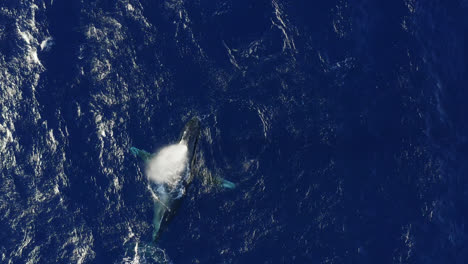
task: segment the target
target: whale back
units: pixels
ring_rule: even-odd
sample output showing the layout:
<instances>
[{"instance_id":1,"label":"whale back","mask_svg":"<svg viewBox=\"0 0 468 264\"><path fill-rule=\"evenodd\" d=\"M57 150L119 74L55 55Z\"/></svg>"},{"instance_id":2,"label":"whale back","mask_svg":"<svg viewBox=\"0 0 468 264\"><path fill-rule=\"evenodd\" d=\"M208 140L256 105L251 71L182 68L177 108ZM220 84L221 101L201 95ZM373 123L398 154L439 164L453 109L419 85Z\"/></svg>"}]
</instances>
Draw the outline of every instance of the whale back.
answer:
<instances>
[{"instance_id":1,"label":"whale back","mask_svg":"<svg viewBox=\"0 0 468 264\"><path fill-rule=\"evenodd\" d=\"M197 146L200 133L200 120L196 117L194 117L187 123L181 133L179 142L181 143L185 143L187 145L188 151L188 159L192 164L195 154L196 148Z\"/></svg>"},{"instance_id":2,"label":"whale back","mask_svg":"<svg viewBox=\"0 0 468 264\"><path fill-rule=\"evenodd\" d=\"M183 174L181 179L177 186L171 187L161 185L156 188L157 195L165 197L164 201L159 200L155 202L153 226L154 225L155 229L153 233L153 239L157 240L159 236L175 215L180 206L185 193L185 190L192 181L194 176L192 172L193 163L195 162L195 156L199 138L200 130L200 120L195 117L190 120L185 126L180 135L179 144L185 144L187 147L187 163L186 170Z\"/></svg>"}]
</instances>

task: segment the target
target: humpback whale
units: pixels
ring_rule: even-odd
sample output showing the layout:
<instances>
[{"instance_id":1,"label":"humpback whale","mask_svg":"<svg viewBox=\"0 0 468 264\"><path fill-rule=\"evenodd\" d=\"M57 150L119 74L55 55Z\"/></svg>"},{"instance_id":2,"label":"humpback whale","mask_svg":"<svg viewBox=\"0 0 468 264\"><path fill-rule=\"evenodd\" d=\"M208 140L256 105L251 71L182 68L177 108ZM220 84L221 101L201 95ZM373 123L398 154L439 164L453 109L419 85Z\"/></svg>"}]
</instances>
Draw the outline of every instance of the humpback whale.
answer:
<instances>
[{"instance_id":1,"label":"humpback whale","mask_svg":"<svg viewBox=\"0 0 468 264\"><path fill-rule=\"evenodd\" d=\"M149 182L149 190L154 200L153 211L153 242L158 239L163 229L174 216L184 196L186 189L192 181L194 176L192 169L195 161L195 157L200 131L200 121L196 116L187 123L182 131L178 142L160 149L157 153L151 154L135 147L130 148L131 153L145 161L146 168L145 172ZM235 184L218 176L214 182L222 187L231 189L235 188Z\"/></svg>"}]
</instances>

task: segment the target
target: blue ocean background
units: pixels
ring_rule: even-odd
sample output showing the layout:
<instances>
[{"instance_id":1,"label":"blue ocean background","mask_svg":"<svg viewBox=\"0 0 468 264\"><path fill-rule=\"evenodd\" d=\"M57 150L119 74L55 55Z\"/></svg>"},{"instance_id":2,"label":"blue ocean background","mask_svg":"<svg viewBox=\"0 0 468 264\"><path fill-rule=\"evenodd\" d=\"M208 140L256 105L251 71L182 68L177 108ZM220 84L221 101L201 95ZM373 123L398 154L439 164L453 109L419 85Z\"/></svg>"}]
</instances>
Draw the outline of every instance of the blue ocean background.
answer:
<instances>
[{"instance_id":1,"label":"blue ocean background","mask_svg":"<svg viewBox=\"0 0 468 264\"><path fill-rule=\"evenodd\" d=\"M0 10L0 263L465 263L468 258L468 190L467 63L468 0L402 0L392 1L346 0L313 1L249 0L190 1L174 0L89 0L2 0ZM193 116L201 118L202 130L197 155L197 175L176 215L157 243L151 243L153 203L143 165L128 150L133 146L152 152L177 141L184 124ZM223 177L237 183L236 190L225 190L209 184L209 177Z\"/></svg>"}]
</instances>

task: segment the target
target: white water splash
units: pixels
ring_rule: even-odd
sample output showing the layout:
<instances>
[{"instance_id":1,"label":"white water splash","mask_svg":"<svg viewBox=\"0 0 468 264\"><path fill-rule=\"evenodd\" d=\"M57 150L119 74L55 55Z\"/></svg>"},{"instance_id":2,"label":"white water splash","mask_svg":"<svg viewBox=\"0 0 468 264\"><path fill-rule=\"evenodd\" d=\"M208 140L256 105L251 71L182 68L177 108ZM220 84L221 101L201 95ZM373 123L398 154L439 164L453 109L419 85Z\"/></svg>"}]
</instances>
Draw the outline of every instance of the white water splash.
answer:
<instances>
[{"instance_id":1,"label":"white water splash","mask_svg":"<svg viewBox=\"0 0 468 264\"><path fill-rule=\"evenodd\" d=\"M175 186L180 180L188 165L188 150L187 146L184 141L179 142L181 143L170 145L161 149L148 163L146 170L146 174L150 180L158 184L167 184L171 186Z\"/></svg>"}]
</instances>

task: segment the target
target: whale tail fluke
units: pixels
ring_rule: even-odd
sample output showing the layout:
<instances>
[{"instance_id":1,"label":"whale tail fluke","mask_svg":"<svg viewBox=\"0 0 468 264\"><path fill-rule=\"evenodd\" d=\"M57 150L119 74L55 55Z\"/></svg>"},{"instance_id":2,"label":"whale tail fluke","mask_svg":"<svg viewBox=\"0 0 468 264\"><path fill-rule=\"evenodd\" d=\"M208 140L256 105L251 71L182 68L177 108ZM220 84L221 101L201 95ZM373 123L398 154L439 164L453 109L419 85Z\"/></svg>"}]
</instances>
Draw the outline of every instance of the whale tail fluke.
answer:
<instances>
[{"instance_id":1,"label":"whale tail fluke","mask_svg":"<svg viewBox=\"0 0 468 264\"><path fill-rule=\"evenodd\" d=\"M235 183L234 183L223 178L221 180L221 186L228 189L234 189L236 187Z\"/></svg>"}]
</instances>

